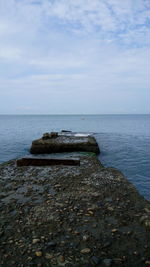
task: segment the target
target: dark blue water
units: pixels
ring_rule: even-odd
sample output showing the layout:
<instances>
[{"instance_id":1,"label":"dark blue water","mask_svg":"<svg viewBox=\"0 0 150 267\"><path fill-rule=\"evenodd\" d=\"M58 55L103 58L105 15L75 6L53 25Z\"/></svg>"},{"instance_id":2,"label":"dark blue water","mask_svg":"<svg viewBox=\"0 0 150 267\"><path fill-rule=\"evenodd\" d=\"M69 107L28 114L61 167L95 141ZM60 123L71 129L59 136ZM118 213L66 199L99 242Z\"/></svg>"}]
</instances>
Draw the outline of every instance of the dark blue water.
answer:
<instances>
[{"instance_id":1,"label":"dark blue water","mask_svg":"<svg viewBox=\"0 0 150 267\"><path fill-rule=\"evenodd\" d=\"M72 116L60 115L28 115L30 116L22 115L15 116L4 115L0 115L0 162L4 162L24 155L28 153L32 140L40 137L44 132L57 131L64 129L75 131L89 132L96 133L97 140L101 149L100 159L105 166L112 166L121 170L132 183L136 186L140 193L150 200L150 115L76 115Z\"/></svg>"}]
</instances>

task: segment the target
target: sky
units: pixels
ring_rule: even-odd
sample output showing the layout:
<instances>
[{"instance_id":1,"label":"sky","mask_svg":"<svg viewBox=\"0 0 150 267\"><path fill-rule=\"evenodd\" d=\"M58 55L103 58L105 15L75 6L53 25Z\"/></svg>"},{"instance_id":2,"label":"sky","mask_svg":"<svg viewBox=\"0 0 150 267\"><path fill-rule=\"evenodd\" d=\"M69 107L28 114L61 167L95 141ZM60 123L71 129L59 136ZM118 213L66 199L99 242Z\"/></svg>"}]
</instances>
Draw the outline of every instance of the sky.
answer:
<instances>
[{"instance_id":1,"label":"sky","mask_svg":"<svg viewBox=\"0 0 150 267\"><path fill-rule=\"evenodd\" d=\"M139 114L150 113L150 0L30 0L0 0L0 114Z\"/></svg>"}]
</instances>

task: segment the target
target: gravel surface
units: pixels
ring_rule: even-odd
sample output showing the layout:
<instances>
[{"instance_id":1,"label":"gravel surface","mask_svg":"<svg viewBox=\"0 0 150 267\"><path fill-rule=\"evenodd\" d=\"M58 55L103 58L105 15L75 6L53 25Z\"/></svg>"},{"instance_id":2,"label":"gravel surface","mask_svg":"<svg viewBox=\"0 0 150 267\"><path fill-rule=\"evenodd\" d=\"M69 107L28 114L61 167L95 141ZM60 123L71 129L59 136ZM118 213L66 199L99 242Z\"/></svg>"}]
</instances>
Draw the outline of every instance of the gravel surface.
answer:
<instances>
[{"instance_id":1,"label":"gravel surface","mask_svg":"<svg viewBox=\"0 0 150 267\"><path fill-rule=\"evenodd\" d=\"M66 166L36 167L17 167L15 160L0 165L0 266L35 266L39 267L44 266L74 266L78 267L105 266L150 266L150 203L138 194L135 188L118 170L111 168L104 168L94 155L90 154L80 154L81 166Z\"/></svg>"}]
</instances>

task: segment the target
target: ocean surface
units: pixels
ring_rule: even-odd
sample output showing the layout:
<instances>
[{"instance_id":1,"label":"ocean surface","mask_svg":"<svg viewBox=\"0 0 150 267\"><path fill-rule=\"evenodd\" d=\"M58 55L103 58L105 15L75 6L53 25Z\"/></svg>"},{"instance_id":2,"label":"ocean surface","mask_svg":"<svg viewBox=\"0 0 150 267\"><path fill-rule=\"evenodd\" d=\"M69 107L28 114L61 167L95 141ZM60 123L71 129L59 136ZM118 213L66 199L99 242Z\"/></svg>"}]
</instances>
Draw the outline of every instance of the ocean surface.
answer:
<instances>
[{"instance_id":1,"label":"ocean surface","mask_svg":"<svg viewBox=\"0 0 150 267\"><path fill-rule=\"evenodd\" d=\"M23 156L29 153L29 151L32 140L40 137L45 132L56 131L60 131L63 129L79 132L94 133L101 150L101 153L99 157L102 163L106 166L110 166L115 167L122 171L125 175L136 187L140 193L150 201L150 115L0 115L0 163Z\"/></svg>"}]
</instances>

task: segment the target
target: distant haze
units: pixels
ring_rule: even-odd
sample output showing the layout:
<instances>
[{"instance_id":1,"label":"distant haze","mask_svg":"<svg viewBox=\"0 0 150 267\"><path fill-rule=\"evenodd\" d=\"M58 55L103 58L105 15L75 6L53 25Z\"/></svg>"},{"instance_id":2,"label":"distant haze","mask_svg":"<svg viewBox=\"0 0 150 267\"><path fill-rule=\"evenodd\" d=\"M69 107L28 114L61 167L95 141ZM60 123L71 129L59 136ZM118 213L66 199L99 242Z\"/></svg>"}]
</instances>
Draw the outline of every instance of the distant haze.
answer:
<instances>
[{"instance_id":1,"label":"distant haze","mask_svg":"<svg viewBox=\"0 0 150 267\"><path fill-rule=\"evenodd\" d=\"M37 0L0 0L0 114L107 114L150 113L150 0Z\"/></svg>"}]
</instances>

